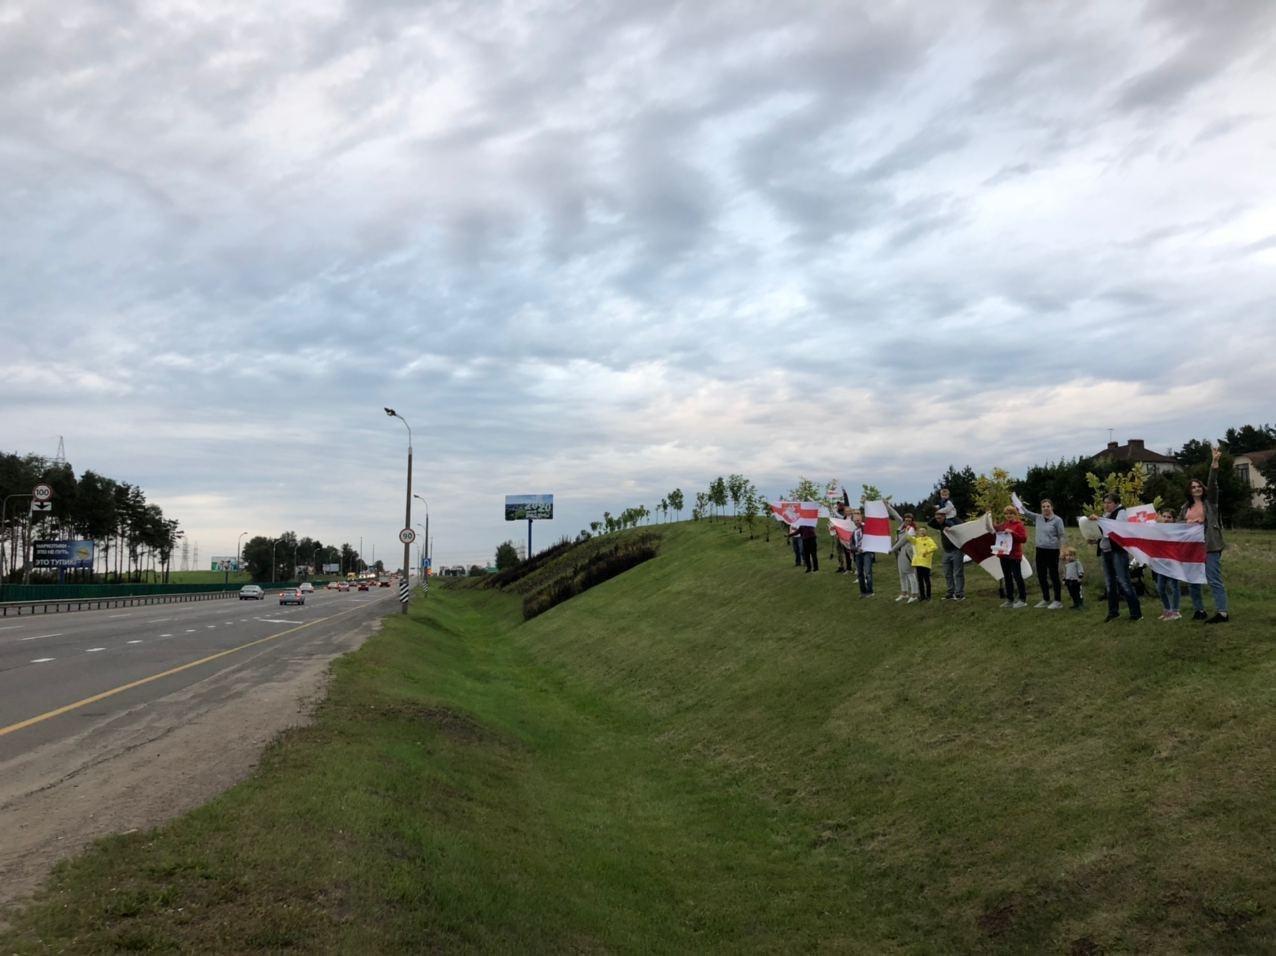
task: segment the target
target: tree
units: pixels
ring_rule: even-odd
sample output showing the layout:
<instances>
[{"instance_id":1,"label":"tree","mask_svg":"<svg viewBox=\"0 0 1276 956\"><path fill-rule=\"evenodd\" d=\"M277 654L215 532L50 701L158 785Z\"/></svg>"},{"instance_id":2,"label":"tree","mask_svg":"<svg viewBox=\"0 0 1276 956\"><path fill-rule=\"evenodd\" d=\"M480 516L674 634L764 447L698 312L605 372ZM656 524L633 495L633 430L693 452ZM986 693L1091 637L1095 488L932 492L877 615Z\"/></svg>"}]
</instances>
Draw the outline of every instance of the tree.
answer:
<instances>
[{"instance_id":1,"label":"tree","mask_svg":"<svg viewBox=\"0 0 1276 956\"><path fill-rule=\"evenodd\" d=\"M502 571L515 567L519 564L519 560L516 547L513 542L508 540L497 547L496 551L494 563L497 570Z\"/></svg>"},{"instance_id":2,"label":"tree","mask_svg":"<svg viewBox=\"0 0 1276 956\"><path fill-rule=\"evenodd\" d=\"M1276 446L1276 429L1269 425L1265 424L1259 426L1245 425L1238 428L1229 428L1226 432L1223 440L1223 444L1230 455L1235 456L1249 452L1266 450Z\"/></svg>"},{"instance_id":3,"label":"tree","mask_svg":"<svg viewBox=\"0 0 1276 956\"><path fill-rule=\"evenodd\" d=\"M1092 514L1104 514L1103 499L1107 493L1115 494L1121 506L1126 507L1147 503L1145 497L1145 485L1147 481L1147 475L1142 463L1136 462L1128 472L1112 471L1104 479L1091 472L1085 476L1092 493L1090 508ZM1159 511L1162 500L1157 496L1151 503Z\"/></svg>"},{"instance_id":4,"label":"tree","mask_svg":"<svg viewBox=\"0 0 1276 956\"><path fill-rule=\"evenodd\" d=\"M742 493L744 506L743 516L748 528L750 541L754 536L754 523L759 514L760 506L760 499L756 487L751 483L747 483Z\"/></svg>"},{"instance_id":5,"label":"tree","mask_svg":"<svg viewBox=\"0 0 1276 956\"><path fill-rule=\"evenodd\" d=\"M591 521L589 525L589 529L594 535L598 534L603 524L599 521Z\"/></svg>"},{"instance_id":6,"label":"tree","mask_svg":"<svg viewBox=\"0 0 1276 956\"><path fill-rule=\"evenodd\" d=\"M862 491L860 499L861 503L868 501L881 500L883 496L877 486L869 484L862 484Z\"/></svg>"},{"instance_id":7,"label":"tree","mask_svg":"<svg viewBox=\"0 0 1276 956\"><path fill-rule=\"evenodd\" d=\"M661 513L663 521L667 521L669 506L668 499L667 498L662 498L657 506L657 510Z\"/></svg>"},{"instance_id":8,"label":"tree","mask_svg":"<svg viewBox=\"0 0 1276 956\"><path fill-rule=\"evenodd\" d=\"M991 475L980 474L976 479L973 492L974 515L990 513L995 521L999 521L1006 506L1010 505L1013 481L1008 472L1000 468L994 468Z\"/></svg>"},{"instance_id":9,"label":"tree","mask_svg":"<svg viewBox=\"0 0 1276 956\"><path fill-rule=\"evenodd\" d=\"M795 501L820 501L822 496L818 487L810 479L800 475L798 484L786 494L786 500Z\"/></svg>"},{"instance_id":10,"label":"tree","mask_svg":"<svg viewBox=\"0 0 1276 956\"><path fill-rule=\"evenodd\" d=\"M704 492L696 492L696 503L692 512L692 520L698 520L704 516L709 502L709 496Z\"/></svg>"},{"instance_id":11,"label":"tree","mask_svg":"<svg viewBox=\"0 0 1276 956\"><path fill-rule=\"evenodd\" d=\"M725 509L728 496L727 486L724 478L720 476L711 483L708 490L707 497L708 502L713 506L715 515L719 513L717 509Z\"/></svg>"},{"instance_id":12,"label":"tree","mask_svg":"<svg viewBox=\"0 0 1276 956\"><path fill-rule=\"evenodd\" d=\"M738 516L739 512L739 506L749 483L747 479L742 475L738 474L732 474L727 478L726 485L726 489L730 497L733 507L733 514Z\"/></svg>"},{"instance_id":13,"label":"tree","mask_svg":"<svg viewBox=\"0 0 1276 956\"><path fill-rule=\"evenodd\" d=\"M685 501L684 494L680 488L676 488L668 494L668 499L669 505L675 512L680 520Z\"/></svg>"}]
</instances>

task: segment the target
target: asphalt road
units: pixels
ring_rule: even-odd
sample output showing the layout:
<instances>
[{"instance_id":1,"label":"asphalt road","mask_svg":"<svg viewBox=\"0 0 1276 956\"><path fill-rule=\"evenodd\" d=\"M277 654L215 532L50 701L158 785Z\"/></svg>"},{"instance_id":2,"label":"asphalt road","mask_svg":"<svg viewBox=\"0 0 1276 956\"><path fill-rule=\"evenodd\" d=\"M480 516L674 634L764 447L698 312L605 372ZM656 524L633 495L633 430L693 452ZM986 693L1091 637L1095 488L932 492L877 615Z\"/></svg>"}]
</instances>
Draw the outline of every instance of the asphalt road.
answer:
<instances>
[{"instance_id":1,"label":"asphalt road","mask_svg":"<svg viewBox=\"0 0 1276 956\"><path fill-rule=\"evenodd\" d=\"M279 605L275 590L259 601L225 600L68 613L0 621L0 763L64 737L82 734L91 722L104 722L235 666L269 681L280 660L296 654L299 646L321 644L394 610L397 591L382 588L364 592L316 591L303 607Z\"/></svg>"}]
</instances>

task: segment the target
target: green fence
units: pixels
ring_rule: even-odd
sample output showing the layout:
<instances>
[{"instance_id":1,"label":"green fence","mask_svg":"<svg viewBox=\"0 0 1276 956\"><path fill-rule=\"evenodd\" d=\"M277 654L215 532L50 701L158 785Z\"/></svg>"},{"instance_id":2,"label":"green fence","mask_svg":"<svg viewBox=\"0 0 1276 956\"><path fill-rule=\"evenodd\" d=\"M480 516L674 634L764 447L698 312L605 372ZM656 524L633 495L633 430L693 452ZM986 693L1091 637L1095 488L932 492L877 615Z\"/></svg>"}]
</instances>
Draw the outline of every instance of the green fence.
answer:
<instances>
[{"instance_id":1,"label":"green fence","mask_svg":"<svg viewBox=\"0 0 1276 956\"><path fill-rule=\"evenodd\" d=\"M0 587L0 600L5 602L60 601L138 596L173 595L229 591L238 591L243 585L239 583L227 584L120 584L75 585L22 585L6 584ZM296 587L298 582L290 581L260 584L266 590L288 587Z\"/></svg>"}]
</instances>

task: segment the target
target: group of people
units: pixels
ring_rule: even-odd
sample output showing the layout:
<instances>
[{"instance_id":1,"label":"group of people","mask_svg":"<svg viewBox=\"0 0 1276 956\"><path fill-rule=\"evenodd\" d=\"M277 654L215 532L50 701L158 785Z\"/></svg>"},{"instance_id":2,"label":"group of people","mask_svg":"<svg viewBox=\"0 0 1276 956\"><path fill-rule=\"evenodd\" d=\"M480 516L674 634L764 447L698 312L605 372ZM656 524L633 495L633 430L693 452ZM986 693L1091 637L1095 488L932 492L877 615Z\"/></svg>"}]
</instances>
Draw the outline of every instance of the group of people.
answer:
<instances>
[{"instance_id":1,"label":"group of people","mask_svg":"<svg viewBox=\"0 0 1276 956\"><path fill-rule=\"evenodd\" d=\"M1042 596L1035 608L1062 610L1065 587L1073 610L1084 610L1085 568L1077 549L1066 544L1066 526L1049 499L1042 499L1039 512L1007 505L994 529L1003 545L998 555L1002 576L1002 608L1028 608L1026 583L1022 572L1023 548L1028 538L1024 518L1034 525L1035 571ZM896 526L896 534L889 553L896 556L900 587L896 602L914 603L931 600L931 573L935 554L940 551L946 590L943 600L965 601L965 555L944 531L961 523L948 489L943 487L924 527L919 527L912 512L899 513L887 499L884 503ZM1194 619L1214 625L1230 621L1227 595L1221 573L1221 555L1225 547L1218 505L1218 472L1220 451L1215 448L1207 483L1194 479L1188 483L1186 501L1178 513L1163 509L1157 520L1204 525L1205 571L1215 610L1213 617L1206 614L1202 584L1188 584ZM1103 531L1095 549L1103 568L1108 622L1120 619L1121 602L1125 601L1130 621L1142 620L1142 607L1131 574L1131 556L1121 544ZM855 574L860 598L874 597L874 568L877 552L864 549L864 512L844 502L835 505L837 515L853 523L849 541L844 544L830 524L840 574ZM809 573L819 571L817 532L814 526L790 527L788 533L793 545L795 563ZM1180 620L1181 581L1154 571L1156 590L1162 604L1161 621ZM1103 497L1103 515L1090 516L1095 521L1102 517L1120 521L1127 518L1117 495L1109 494ZM926 527L940 531L938 546Z\"/></svg>"}]
</instances>

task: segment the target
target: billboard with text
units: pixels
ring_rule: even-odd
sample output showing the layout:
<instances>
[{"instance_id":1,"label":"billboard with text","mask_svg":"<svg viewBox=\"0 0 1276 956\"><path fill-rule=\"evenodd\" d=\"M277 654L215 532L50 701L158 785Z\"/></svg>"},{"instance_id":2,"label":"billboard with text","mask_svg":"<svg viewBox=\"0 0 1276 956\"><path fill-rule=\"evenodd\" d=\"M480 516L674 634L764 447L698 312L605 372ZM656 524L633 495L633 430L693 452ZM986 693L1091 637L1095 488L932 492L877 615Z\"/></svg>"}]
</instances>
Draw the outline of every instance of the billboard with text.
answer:
<instances>
[{"instance_id":1,"label":"billboard with text","mask_svg":"<svg viewBox=\"0 0 1276 956\"><path fill-rule=\"evenodd\" d=\"M215 572L238 572L243 568L240 559L235 556L215 556L211 558L211 570Z\"/></svg>"},{"instance_id":2,"label":"billboard with text","mask_svg":"<svg viewBox=\"0 0 1276 956\"><path fill-rule=\"evenodd\" d=\"M505 499L505 520L509 521L518 520L531 520L544 519L548 520L553 518L553 494L543 495L507 495Z\"/></svg>"},{"instance_id":3,"label":"billboard with text","mask_svg":"<svg viewBox=\"0 0 1276 956\"><path fill-rule=\"evenodd\" d=\"M60 541L38 540L33 542L33 566L37 568L92 569L94 556L94 542L90 540L64 540Z\"/></svg>"}]
</instances>

